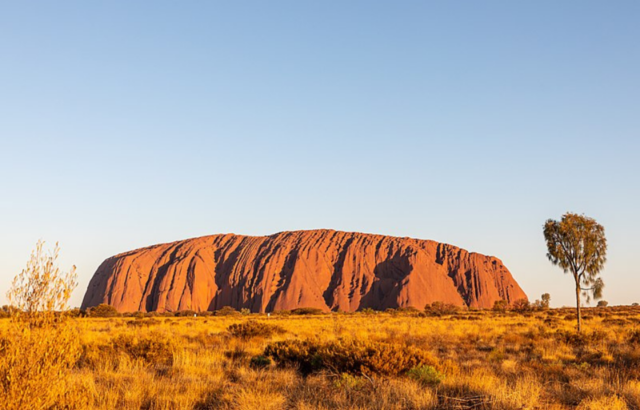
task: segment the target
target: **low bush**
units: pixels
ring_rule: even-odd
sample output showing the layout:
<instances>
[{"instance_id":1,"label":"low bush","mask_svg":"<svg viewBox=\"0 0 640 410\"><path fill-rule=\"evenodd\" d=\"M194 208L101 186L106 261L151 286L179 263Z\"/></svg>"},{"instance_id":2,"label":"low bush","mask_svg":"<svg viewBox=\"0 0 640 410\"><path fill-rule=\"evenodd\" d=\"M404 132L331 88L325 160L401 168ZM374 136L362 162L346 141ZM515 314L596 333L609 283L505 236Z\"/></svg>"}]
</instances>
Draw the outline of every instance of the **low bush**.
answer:
<instances>
[{"instance_id":1,"label":"low bush","mask_svg":"<svg viewBox=\"0 0 640 410\"><path fill-rule=\"evenodd\" d=\"M520 313L529 312L534 309L528 300L523 298L515 301L514 302L512 306L512 310L513 310Z\"/></svg>"},{"instance_id":2,"label":"low bush","mask_svg":"<svg viewBox=\"0 0 640 410\"><path fill-rule=\"evenodd\" d=\"M67 316L73 318L86 317L86 311L82 310L78 308L73 308L75 309L71 309L66 312Z\"/></svg>"},{"instance_id":3,"label":"low bush","mask_svg":"<svg viewBox=\"0 0 640 410\"><path fill-rule=\"evenodd\" d=\"M317 308L305 307L300 307L302 308L298 308L291 310L291 314L294 315L317 315L322 314L325 312L321 309Z\"/></svg>"},{"instance_id":4,"label":"low bush","mask_svg":"<svg viewBox=\"0 0 640 410\"><path fill-rule=\"evenodd\" d=\"M229 306L225 306L218 310L213 313L217 316L236 316L242 314L239 312L235 309Z\"/></svg>"},{"instance_id":5,"label":"low bush","mask_svg":"<svg viewBox=\"0 0 640 410\"><path fill-rule=\"evenodd\" d=\"M457 313L461 309L457 306L449 303L439 302L441 301L437 301L430 304L426 304L424 312L429 316L438 316L449 315Z\"/></svg>"},{"instance_id":6,"label":"low bush","mask_svg":"<svg viewBox=\"0 0 640 410\"><path fill-rule=\"evenodd\" d=\"M198 313L192 310L182 310L174 313L174 316L177 317L194 317L198 315Z\"/></svg>"},{"instance_id":7,"label":"low bush","mask_svg":"<svg viewBox=\"0 0 640 410\"><path fill-rule=\"evenodd\" d=\"M507 301L505 300L497 300L499 301L495 301L493 306L492 309L495 312L506 312L506 311L509 307L509 305Z\"/></svg>"},{"instance_id":8,"label":"low bush","mask_svg":"<svg viewBox=\"0 0 640 410\"><path fill-rule=\"evenodd\" d=\"M418 366L433 364L433 360L428 354L411 346L395 345L384 343L373 343L366 341L345 339L329 342L323 342L308 340L291 340L273 343L267 346L264 354L273 358L278 364L296 366L302 374L306 375L316 371L326 369L337 374L346 373L357 375L398 375L406 372Z\"/></svg>"},{"instance_id":9,"label":"low bush","mask_svg":"<svg viewBox=\"0 0 640 410\"><path fill-rule=\"evenodd\" d=\"M263 355L259 355L252 357L250 361L250 367L259 369L261 368L265 368L271 365L272 362L270 358Z\"/></svg>"},{"instance_id":10,"label":"low bush","mask_svg":"<svg viewBox=\"0 0 640 410\"><path fill-rule=\"evenodd\" d=\"M423 313L418 309L414 307L410 306L409 307L405 307L391 308L385 310L385 313L388 313L395 316L418 316Z\"/></svg>"},{"instance_id":11,"label":"low bush","mask_svg":"<svg viewBox=\"0 0 640 410\"><path fill-rule=\"evenodd\" d=\"M441 383L444 379L444 375L436 370L433 366L424 365L422 366L418 366L411 369L407 372L409 378L413 379L425 386L434 386Z\"/></svg>"},{"instance_id":12,"label":"low bush","mask_svg":"<svg viewBox=\"0 0 640 410\"><path fill-rule=\"evenodd\" d=\"M100 317L104 318L109 317L117 317L121 314L112 306L105 304L101 304L94 307L89 308L86 312L88 317Z\"/></svg>"},{"instance_id":13,"label":"low bush","mask_svg":"<svg viewBox=\"0 0 640 410\"><path fill-rule=\"evenodd\" d=\"M359 389L363 387L364 383L361 377L354 376L350 374L346 373L341 373L334 381L334 385L339 388L350 390Z\"/></svg>"},{"instance_id":14,"label":"low bush","mask_svg":"<svg viewBox=\"0 0 640 410\"><path fill-rule=\"evenodd\" d=\"M246 340L258 337L266 338L276 334L284 333L286 331L279 326L251 320L244 322L230 325L227 330L232 336Z\"/></svg>"}]
</instances>

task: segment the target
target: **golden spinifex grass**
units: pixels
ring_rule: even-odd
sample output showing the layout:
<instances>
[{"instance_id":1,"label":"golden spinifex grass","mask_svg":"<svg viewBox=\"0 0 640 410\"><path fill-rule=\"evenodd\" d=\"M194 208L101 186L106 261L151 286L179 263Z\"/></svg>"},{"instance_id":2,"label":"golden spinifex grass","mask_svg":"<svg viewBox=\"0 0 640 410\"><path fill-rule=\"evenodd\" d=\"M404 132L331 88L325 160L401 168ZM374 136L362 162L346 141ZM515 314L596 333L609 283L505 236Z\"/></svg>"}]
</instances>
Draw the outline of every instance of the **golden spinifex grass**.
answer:
<instances>
[{"instance_id":1,"label":"golden spinifex grass","mask_svg":"<svg viewBox=\"0 0 640 410\"><path fill-rule=\"evenodd\" d=\"M574 313L569 309L553 309L526 313L477 311L463 311L438 317L406 314L333 314L306 316L247 315L243 316L75 318L71 322L80 336L82 351L69 378L64 385L67 394L58 398L58 403L69 408L124 409L482 409L639 409L640 402L640 307L586 308L582 334L576 333ZM387 346L416 353L414 369L389 370L394 356ZM288 346L298 349L288 358L300 356L314 364L301 373L298 362L273 355L274 346ZM11 322L2 319L0 326L6 332ZM310 346L313 354L305 357L304 349ZM408 362L397 359L400 367Z\"/></svg>"}]
</instances>

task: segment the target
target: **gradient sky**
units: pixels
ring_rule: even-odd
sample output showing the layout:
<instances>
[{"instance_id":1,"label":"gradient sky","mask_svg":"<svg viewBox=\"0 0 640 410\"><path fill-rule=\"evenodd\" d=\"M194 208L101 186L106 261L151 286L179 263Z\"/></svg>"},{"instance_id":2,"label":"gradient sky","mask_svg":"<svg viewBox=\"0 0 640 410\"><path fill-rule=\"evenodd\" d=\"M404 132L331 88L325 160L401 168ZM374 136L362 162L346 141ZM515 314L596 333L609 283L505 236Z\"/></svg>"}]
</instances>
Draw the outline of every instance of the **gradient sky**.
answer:
<instances>
[{"instance_id":1,"label":"gradient sky","mask_svg":"<svg viewBox=\"0 0 640 410\"><path fill-rule=\"evenodd\" d=\"M640 248L640 1L513 1L368 1L215 1L0 2L0 304L13 276L20 272L37 240L60 241L62 268L77 264L80 284L70 303L79 305L91 275L105 257L138 247L214 233L269 234L286 230L325 228L432 239L501 258L532 300L549 291L554 306L574 305L573 279L547 261L542 226L547 217L558 219L566 210L586 214L604 224L609 242L609 261L604 272L604 298L612 304L640 303L640 272L637 255Z\"/></svg>"}]
</instances>

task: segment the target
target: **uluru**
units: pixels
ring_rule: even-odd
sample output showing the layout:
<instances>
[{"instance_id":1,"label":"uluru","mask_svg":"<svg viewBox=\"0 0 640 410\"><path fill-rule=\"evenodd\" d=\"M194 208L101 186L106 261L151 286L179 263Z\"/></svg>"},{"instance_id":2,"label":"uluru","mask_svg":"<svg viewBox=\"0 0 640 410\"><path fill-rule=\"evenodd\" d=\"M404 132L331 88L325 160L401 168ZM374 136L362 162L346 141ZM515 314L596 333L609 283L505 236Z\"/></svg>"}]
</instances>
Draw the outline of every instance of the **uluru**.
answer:
<instances>
[{"instance_id":1,"label":"uluru","mask_svg":"<svg viewBox=\"0 0 640 410\"><path fill-rule=\"evenodd\" d=\"M219 234L152 246L124 253L108 258L100 265L90 282L82 304L82 309L105 303L122 312L147 311L215 310L228 306L238 309L247 308L254 312L266 312L312 306L327 311L355 311L366 308L381 310L400 307L415 307L420 309L436 301L478 308L490 308L498 300L514 301L528 298L504 264L497 258L469 252L451 245L425 240L329 230L283 232L268 236L247 236L231 234Z\"/></svg>"}]
</instances>

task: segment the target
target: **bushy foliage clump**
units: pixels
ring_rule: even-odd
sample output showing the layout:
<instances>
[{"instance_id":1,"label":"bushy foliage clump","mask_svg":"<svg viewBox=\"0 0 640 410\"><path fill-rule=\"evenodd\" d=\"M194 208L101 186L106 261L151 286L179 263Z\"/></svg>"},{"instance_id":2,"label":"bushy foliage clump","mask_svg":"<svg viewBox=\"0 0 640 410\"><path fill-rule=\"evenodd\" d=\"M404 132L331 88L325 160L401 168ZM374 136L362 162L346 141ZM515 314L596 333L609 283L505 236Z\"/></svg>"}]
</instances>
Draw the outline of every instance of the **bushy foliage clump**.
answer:
<instances>
[{"instance_id":1,"label":"bushy foliage clump","mask_svg":"<svg viewBox=\"0 0 640 410\"><path fill-rule=\"evenodd\" d=\"M296 366L302 374L306 374L325 369L338 374L345 373L357 375L399 375L421 365L433 364L433 359L425 352L414 347L384 343L374 343L367 341L348 339L342 339L337 341L321 342L313 340L291 340L273 343L267 346L264 355L272 357L278 364Z\"/></svg>"},{"instance_id":2,"label":"bushy foliage clump","mask_svg":"<svg viewBox=\"0 0 640 410\"><path fill-rule=\"evenodd\" d=\"M259 355L252 357L250 361L250 367L258 369L265 368L271 365L272 362L270 358L263 355Z\"/></svg>"},{"instance_id":3,"label":"bushy foliage clump","mask_svg":"<svg viewBox=\"0 0 640 410\"><path fill-rule=\"evenodd\" d=\"M334 381L334 386L340 388L347 390L356 390L362 388L364 385L363 378L346 373L341 373Z\"/></svg>"},{"instance_id":4,"label":"bushy foliage clump","mask_svg":"<svg viewBox=\"0 0 640 410\"><path fill-rule=\"evenodd\" d=\"M410 307L406 307L390 308L385 310L385 313L398 316L419 316L422 312L418 309L412 306L408 306Z\"/></svg>"},{"instance_id":5,"label":"bushy foliage clump","mask_svg":"<svg viewBox=\"0 0 640 410\"><path fill-rule=\"evenodd\" d=\"M291 310L291 314L294 315L319 315L324 313L323 309L308 307L300 307L302 308L298 308Z\"/></svg>"},{"instance_id":6,"label":"bushy foliage clump","mask_svg":"<svg viewBox=\"0 0 640 410\"><path fill-rule=\"evenodd\" d=\"M198 313L192 310L182 310L174 313L174 316L179 317L193 317L198 315Z\"/></svg>"},{"instance_id":7,"label":"bushy foliage clump","mask_svg":"<svg viewBox=\"0 0 640 410\"><path fill-rule=\"evenodd\" d=\"M236 316L242 314L239 312L235 309L229 306L225 306L218 310L213 313L217 316Z\"/></svg>"},{"instance_id":8,"label":"bushy foliage clump","mask_svg":"<svg viewBox=\"0 0 640 410\"><path fill-rule=\"evenodd\" d=\"M509 303L505 300L497 300L499 301L495 301L493 306L492 309L495 312L506 312L506 311L509 307Z\"/></svg>"},{"instance_id":9,"label":"bushy foliage clump","mask_svg":"<svg viewBox=\"0 0 640 410\"><path fill-rule=\"evenodd\" d=\"M433 386L441 383L444 379L444 375L436 370L433 366L425 365L421 366L418 366L411 369L406 373L410 378L415 380L425 386Z\"/></svg>"},{"instance_id":10,"label":"bushy foliage clump","mask_svg":"<svg viewBox=\"0 0 640 410\"><path fill-rule=\"evenodd\" d=\"M276 334L284 333L286 331L281 327L276 325L250 320L245 322L233 324L228 327L227 330L232 336L246 340L258 337L266 338Z\"/></svg>"},{"instance_id":11,"label":"bushy foliage clump","mask_svg":"<svg viewBox=\"0 0 640 410\"><path fill-rule=\"evenodd\" d=\"M88 317L102 317L100 318L116 317L120 316L120 314L115 307L111 306L107 304L101 304L94 307L89 308L86 312Z\"/></svg>"},{"instance_id":12,"label":"bushy foliage clump","mask_svg":"<svg viewBox=\"0 0 640 410\"><path fill-rule=\"evenodd\" d=\"M528 300L523 298L524 299L519 299L513 302L512 309L517 312L522 313L530 311L534 309Z\"/></svg>"},{"instance_id":13,"label":"bushy foliage clump","mask_svg":"<svg viewBox=\"0 0 640 410\"><path fill-rule=\"evenodd\" d=\"M425 306L425 313L430 316L436 316L451 315L456 313L461 309L457 306L449 303L439 302L441 301L437 301L432 303Z\"/></svg>"},{"instance_id":14,"label":"bushy foliage clump","mask_svg":"<svg viewBox=\"0 0 640 410\"><path fill-rule=\"evenodd\" d=\"M549 309L550 305L550 302L551 298L549 293L545 293L541 295L541 300L537 300L532 304L532 308L538 310Z\"/></svg>"}]
</instances>

